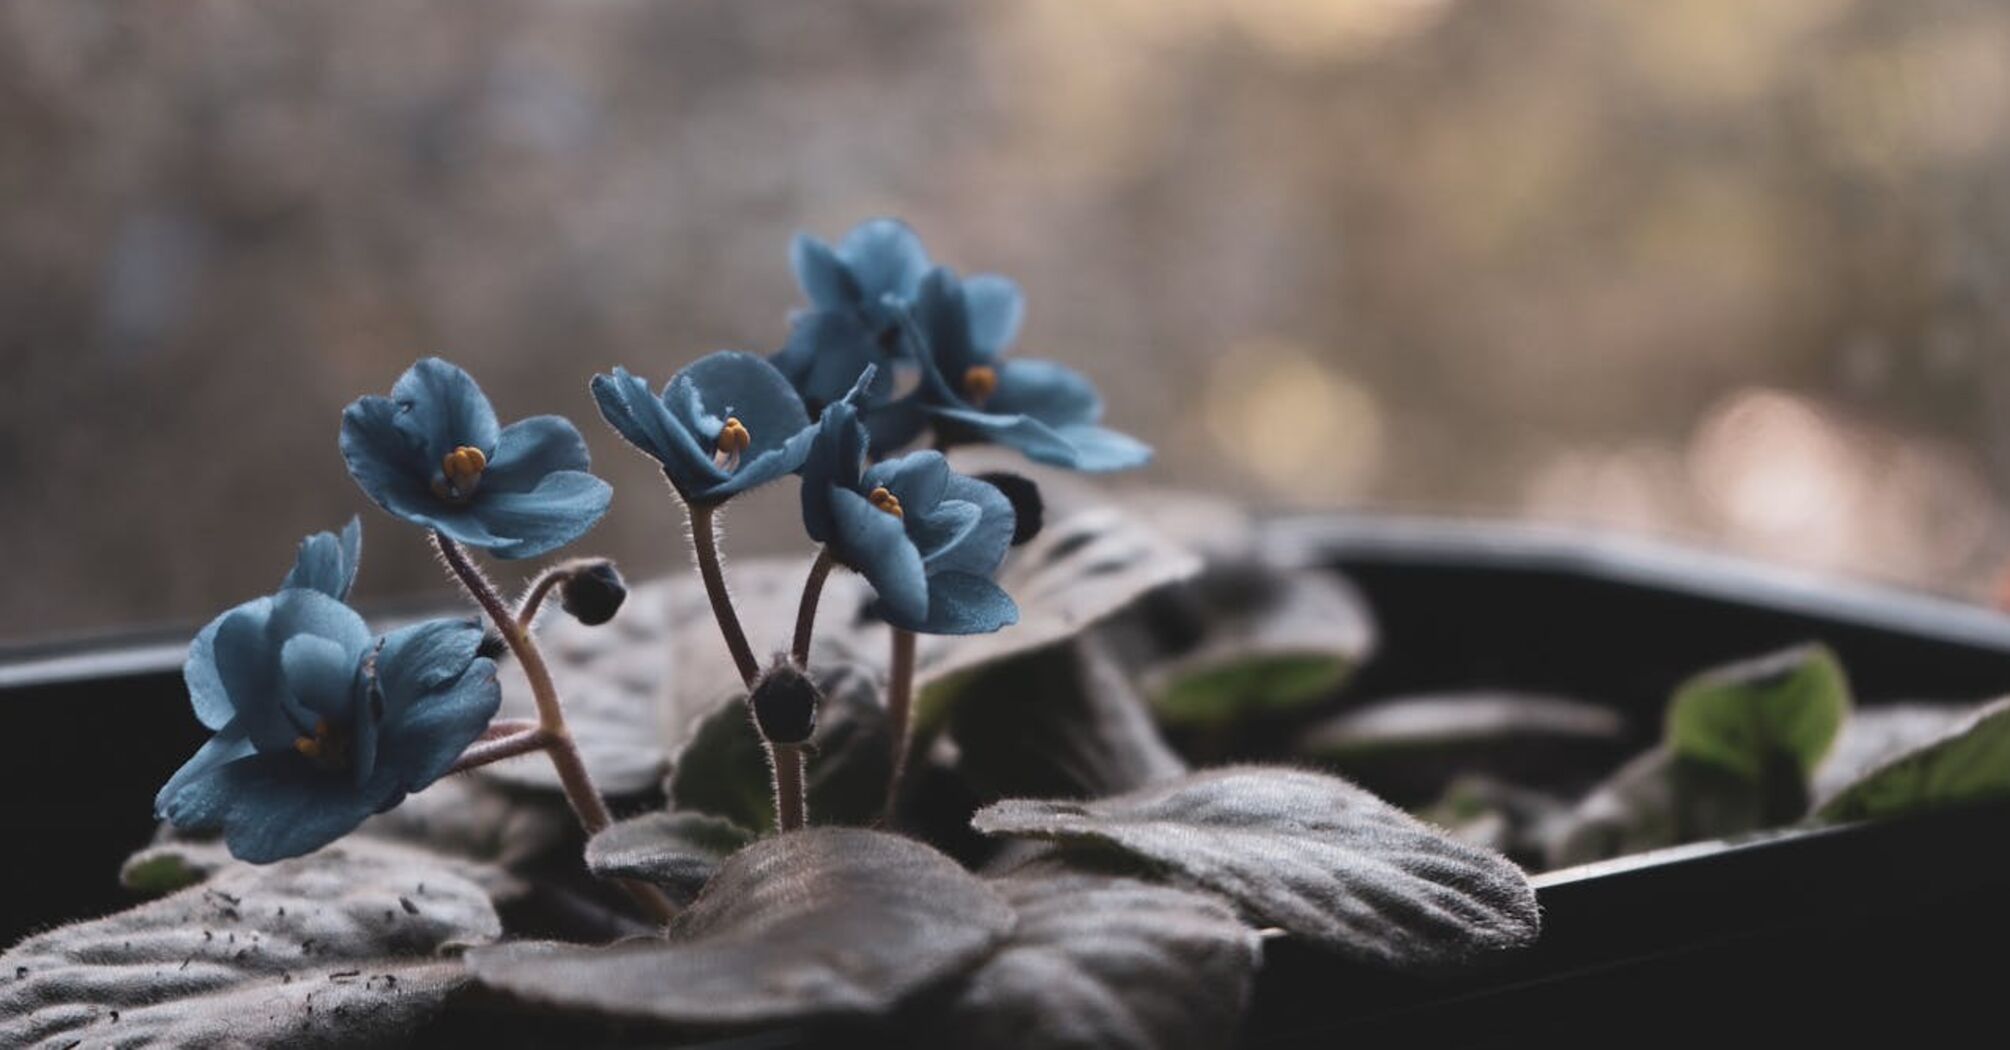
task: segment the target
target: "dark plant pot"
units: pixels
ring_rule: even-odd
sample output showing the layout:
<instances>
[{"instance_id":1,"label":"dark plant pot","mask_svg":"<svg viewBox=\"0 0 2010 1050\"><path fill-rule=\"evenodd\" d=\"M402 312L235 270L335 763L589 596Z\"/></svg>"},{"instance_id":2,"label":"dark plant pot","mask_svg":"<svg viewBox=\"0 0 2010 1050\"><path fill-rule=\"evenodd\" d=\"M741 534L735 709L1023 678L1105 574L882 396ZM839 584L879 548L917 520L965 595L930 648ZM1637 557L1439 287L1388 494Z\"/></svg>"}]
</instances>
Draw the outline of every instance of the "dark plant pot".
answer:
<instances>
[{"instance_id":1,"label":"dark plant pot","mask_svg":"<svg viewBox=\"0 0 2010 1050\"><path fill-rule=\"evenodd\" d=\"M1904 1018L1915 1037L1992 1003L1977 992L1997 974L1996 958L2010 926L2010 803L1872 825L1775 833L1648 854L1538 878L1546 925L1538 947L1486 972L1450 980L1400 979L1340 963L1283 940L1271 942L1244 1040L1249 1046L1439 1046L1659 1042L1679 1036L1748 1045L1758 1032L1851 1038L1868 1017ZM1984 699L2010 692L2010 617L1887 589L1820 581L1763 566L1602 535L1514 526L1323 515L1273 523L1273 537L1349 574L1374 608L1383 647L1346 689L1356 699L1448 689L1501 688L1597 698L1622 707L1647 743L1672 687L1699 668L1813 639L1827 642L1847 666L1859 702ZM119 862L151 833L151 794L203 738L189 714L178 671L184 639L152 637L0 653L0 826L5 826L9 893L0 896L0 944L67 919L108 912L129 902L115 879Z\"/></svg>"}]
</instances>

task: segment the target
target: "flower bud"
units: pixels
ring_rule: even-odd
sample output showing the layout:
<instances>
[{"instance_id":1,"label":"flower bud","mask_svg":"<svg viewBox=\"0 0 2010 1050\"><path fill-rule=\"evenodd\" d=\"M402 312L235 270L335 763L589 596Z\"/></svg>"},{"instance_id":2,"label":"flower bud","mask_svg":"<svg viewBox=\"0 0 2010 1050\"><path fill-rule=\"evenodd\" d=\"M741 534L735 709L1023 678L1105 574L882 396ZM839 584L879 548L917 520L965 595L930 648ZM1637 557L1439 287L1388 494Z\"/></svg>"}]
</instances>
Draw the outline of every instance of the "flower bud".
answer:
<instances>
[{"instance_id":1,"label":"flower bud","mask_svg":"<svg viewBox=\"0 0 2010 1050\"><path fill-rule=\"evenodd\" d=\"M1013 546L1023 545L1035 537L1043 528L1044 502L1037 484L1025 476L1008 472L990 472L976 475L976 479L990 484L999 490L1012 505L1015 515L1014 533L1011 542Z\"/></svg>"},{"instance_id":2,"label":"flower bud","mask_svg":"<svg viewBox=\"0 0 2010 1050\"><path fill-rule=\"evenodd\" d=\"M756 683L749 701L757 724L764 738L771 744L796 745L806 743L814 733L822 692L809 676L789 662L783 660L767 671Z\"/></svg>"},{"instance_id":3,"label":"flower bud","mask_svg":"<svg viewBox=\"0 0 2010 1050\"><path fill-rule=\"evenodd\" d=\"M625 584L612 561L598 560L573 572L559 585L562 608L582 624L596 626L608 622L617 612L628 594Z\"/></svg>"}]
</instances>

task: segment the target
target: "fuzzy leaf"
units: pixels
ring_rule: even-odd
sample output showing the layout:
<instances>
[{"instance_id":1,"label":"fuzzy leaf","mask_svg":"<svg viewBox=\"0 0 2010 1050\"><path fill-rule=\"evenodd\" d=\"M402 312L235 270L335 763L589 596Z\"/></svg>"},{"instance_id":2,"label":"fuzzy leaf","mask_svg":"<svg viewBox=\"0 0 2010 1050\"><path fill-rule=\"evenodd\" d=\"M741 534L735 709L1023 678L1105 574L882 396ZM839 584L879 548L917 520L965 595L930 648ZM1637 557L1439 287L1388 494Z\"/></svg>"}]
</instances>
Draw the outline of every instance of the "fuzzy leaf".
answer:
<instances>
[{"instance_id":1,"label":"fuzzy leaf","mask_svg":"<svg viewBox=\"0 0 2010 1050\"><path fill-rule=\"evenodd\" d=\"M1817 645L1797 648L1703 673L1679 687L1668 711L1666 740L1676 755L1719 765L1755 782L1773 775L1769 767L1790 763L1805 784L1829 750L1851 707L1849 687L1840 664L1827 648Z\"/></svg>"},{"instance_id":2,"label":"fuzzy leaf","mask_svg":"<svg viewBox=\"0 0 2010 1050\"><path fill-rule=\"evenodd\" d=\"M1215 898L1170 887L1098 875L1031 869L993 884L1018 914L1018 925L1004 946L959 986L945 1006L924 1021L925 1043L985 1050L1205 1050L1232 1045L1260 957L1258 938Z\"/></svg>"},{"instance_id":3,"label":"fuzzy leaf","mask_svg":"<svg viewBox=\"0 0 2010 1050\"><path fill-rule=\"evenodd\" d=\"M763 839L734 855L661 938L633 940L602 948L544 944L508 944L470 952L469 966L482 982L534 1002L694 1026L750 1025L884 1012L912 993L970 970L988 956L1014 926L1013 912L997 894L942 855L912 839L859 829L817 828Z\"/></svg>"},{"instance_id":4,"label":"fuzzy leaf","mask_svg":"<svg viewBox=\"0 0 2010 1050\"><path fill-rule=\"evenodd\" d=\"M815 673L825 697L810 747L807 777L809 817L815 823L861 825L878 819L890 776L891 744L875 680L857 667L818 668ZM673 808L712 814L747 828L766 832L776 825L767 753L746 706L743 693L721 702L693 728L691 736L679 750L667 785Z\"/></svg>"},{"instance_id":5,"label":"fuzzy leaf","mask_svg":"<svg viewBox=\"0 0 2010 1050\"><path fill-rule=\"evenodd\" d=\"M2010 795L2010 698L1984 706L1934 740L1891 759L1842 790L1817 812L1821 820L1838 821L1885 818Z\"/></svg>"},{"instance_id":6,"label":"fuzzy leaf","mask_svg":"<svg viewBox=\"0 0 2010 1050\"><path fill-rule=\"evenodd\" d=\"M1015 658L976 678L951 710L947 733L956 745L958 771L970 779L983 797L1095 797L1118 793L1182 775L1188 766L1160 737L1148 705L1099 638L1089 635Z\"/></svg>"},{"instance_id":7,"label":"fuzzy leaf","mask_svg":"<svg viewBox=\"0 0 2010 1050\"><path fill-rule=\"evenodd\" d=\"M1011 800L980 809L972 823L985 834L1043 838L1074 846L1118 851L1146 860L1172 880L1222 894L1255 921L1274 925L1340 953L1405 970L1443 970L1534 941L1540 925L1534 895L1522 871L1496 854L1458 842L1344 780L1291 769L1246 766L1207 771L1112 798L1081 802Z\"/></svg>"},{"instance_id":8,"label":"fuzzy leaf","mask_svg":"<svg viewBox=\"0 0 2010 1050\"><path fill-rule=\"evenodd\" d=\"M1166 722L1177 725L1222 725L1262 711L1293 708L1327 697L1370 653L1376 641L1371 617L1360 595L1342 579L1317 568L1283 569L1249 559L1212 564L1195 579L1156 591L1104 628L1131 665L1138 668L1146 691Z\"/></svg>"},{"instance_id":9,"label":"fuzzy leaf","mask_svg":"<svg viewBox=\"0 0 2010 1050\"><path fill-rule=\"evenodd\" d=\"M1611 707L1558 697L1501 692L1467 692L1392 698L1345 711L1302 733L1295 751L1332 765L1338 772L1392 798L1406 802L1437 797L1455 777L1482 772L1518 782L1547 785L1585 770L1605 767L1622 754L1624 719ZM1567 781L1563 785L1576 790L1581 785Z\"/></svg>"},{"instance_id":10,"label":"fuzzy leaf","mask_svg":"<svg viewBox=\"0 0 2010 1050\"><path fill-rule=\"evenodd\" d=\"M656 812L617 822L590 839L584 855L589 869L602 878L630 878L652 882L665 887L680 904L694 898L727 857L754 841L754 833L724 818L696 812Z\"/></svg>"},{"instance_id":11,"label":"fuzzy leaf","mask_svg":"<svg viewBox=\"0 0 2010 1050\"><path fill-rule=\"evenodd\" d=\"M434 852L461 873L481 884L498 904L506 904L531 892L528 876L540 865L565 856L576 857L579 837L576 819L563 799L535 788L528 789L474 775L443 778L389 811L369 818L356 833L363 839L397 843ZM577 863L569 858L561 861L567 868Z\"/></svg>"},{"instance_id":12,"label":"fuzzy leaf","mask_svg":"<svg viewBox=\"0 0 2010 1050\"><path fill-rule=\"evenodd\" d=\"M665 725L672 686L672 669L668 649L661 641L667 630L668 587L661 582L633 587L618 614L607 624L591 628L566 615L542 618L536 634L565 709L567 722L597 787L611 796L643 795L656 789L668 764ZM477 776L558 793L561 785L550 762L538 754L483 767ZM499 717L535 719L536 707L521 667L513 659L504 659L499 674L503 695Z\"/></svg>"},{"instance_id":13,"label":"fuzzy leaf","mask_svg":"<svg viewBox=\"0 0 2010 1050\"><path fill-rule=\"evenodd\" d=\"M1761 784L1718 764L1676 755L1666 745L1658 745L1631 760L1583 799L1569 816L1551 826L1552 839L1546 851L1551 868L1580 864L1683 843L1742 833L1798 819L1805 807L1805 791L1792 781Z\"/></svg>"},{"instance_id":14,"label":"fuzzy leaf","mask_svg":"<svg viewBox=\"0 0 2010 1050\"><path fill-rule=\"evenodd\" d=\"M1979 704L1899 703L1857 708L1845 724L1829 756L1817 771L1811 791L1817 809L1825 806L1849 787L1896 758L1939 740L1974 714Z\"/></svg>"},{"instance_id":15,"label":"fuzzy leaf","mask_svg":"<svg viewBox=\"0 0 2010 1050\"><path fill-rule=\"evenodd\" d=\"M0 1045L69 1044L79 1039L97 1045L342 1046L396 1042L438 1011L446 994L466 980L460 965L437 957L450 944L492 940L500 934L499 920L482 889L445 868L425 865L408 852L357 851L345 844L265 867L234 863L198 886L117 914L31 936L0 957Z\"/></svg>"}]
</instances>

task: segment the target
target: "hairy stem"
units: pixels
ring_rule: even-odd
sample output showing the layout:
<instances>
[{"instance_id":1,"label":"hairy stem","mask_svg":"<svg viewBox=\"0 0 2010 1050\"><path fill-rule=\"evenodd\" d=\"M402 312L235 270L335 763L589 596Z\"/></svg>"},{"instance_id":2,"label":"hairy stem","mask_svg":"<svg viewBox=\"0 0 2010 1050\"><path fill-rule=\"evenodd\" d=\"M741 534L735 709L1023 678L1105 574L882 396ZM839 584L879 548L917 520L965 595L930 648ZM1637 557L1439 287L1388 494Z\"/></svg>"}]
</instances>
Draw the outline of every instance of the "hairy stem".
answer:
<instances>
[{"instance_id":1,"label":"hairy stem","mask_svg":"<svg viewBox=\"0 0 2010 1050\"><path fill-rule=\"evenodd\" d=\"M551 591L576 572L582 563L580 560L570 560L547 568L535 579L518 606L515 619L520 629L528 632L541 608Z\"/></svg>"},{"instance_id":2,"label":"hairy stem","mask_svg":"<svg viewBox=\"0 0 2010 1050\"><path fill-rule=\"evenodd\" d=\"M807 672L816 615L824 585L834 563L827 546L820 551L806 579L796 621L791 652L792 660L800 668Z\"/></svg>"},{"instance_id":3,"label":"hairy stem","mask_svg":"<svg viewBox=\"0 0 2010 1050\"><path fill-rule=\"evenodd\" d=\"M505 735L491 735L485 732L482 738L468 747L448 770L447 775L469 771L492 763L542 750L547 746L548 738L543 729L532 723L528 729Z\"/></svg>"},{"instance_id":4,"label":"hairy stem","mask_svg":"<svg viewBox=\"0 0 2010 1050\"><path fill-rule=\"evenodd\" d=\"M715 525L716 506L689 505L688 509L694 553L714 616L738 670L748 689L752 688L760 672L760 667L748 642L726 587L721 561L716 542Z\"/></svg>"},{"instance_id":5,"label":"hairy stem","mask_svg":"<svg viewBox=\"0 0 2010 1050\"><path fill-rule=\"evenodd\" d=\"M557 771L566 797L589 838L612 823L611 814L589 775L567 727L558 695L538 645L500 598L490 582L456 541L435 530L432 535L441 557L495 625L520 664L531 687L539 718L534 732L542 737L541 745ZM621 883L647 912L661 922L667 922L678 910L655 886L623 879Z\"/></svg>"},{"instance_id":6,"label":"hairy stem","mask_svg":"<svg viewBox=\"0 0 2010 1050\"><path fill-rule=\"evenodd\" d=\"M889 822L893 818L909 758L910 742L910 725L916 652L916 637L913 632L893 627L891 637L887 705L893 752L885 812Z\"/></svg>"},{"instance_id":7,"label":"hairy stem","mask_svg":"<svg viewBox=\"0 0 2010 1050\"><path fill-rule=\"evenodd\" d=\"M774 774L778 830L785 832L799 829L805 826L807 815L804 754L799 746L777 744L769 747Z\"/></svg>"}]
</instances>

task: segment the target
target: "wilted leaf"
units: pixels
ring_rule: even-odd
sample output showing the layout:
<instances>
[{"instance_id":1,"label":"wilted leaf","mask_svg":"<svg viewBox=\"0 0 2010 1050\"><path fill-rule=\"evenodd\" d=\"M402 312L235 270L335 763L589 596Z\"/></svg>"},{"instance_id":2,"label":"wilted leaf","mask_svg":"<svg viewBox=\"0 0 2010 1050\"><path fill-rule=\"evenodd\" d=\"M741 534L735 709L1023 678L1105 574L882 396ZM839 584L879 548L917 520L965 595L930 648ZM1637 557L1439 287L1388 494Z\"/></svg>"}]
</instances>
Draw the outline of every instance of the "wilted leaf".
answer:
<instances>
[{"instance_id":1,"label":"wilted leaf","mask_svg":"<svg viewBox=\"0 0 2010 1050\"><path fill-rule=\"evenodd\" d=\"M1884 763L1841 791L1817 812L1822 820L1837 821L1885 818L1921 811L2010 796L2010 698L1989 703L1934 740L1910 750Z\"/></svg>"},{"instance_id":2,"label":"wilted leaf","mask_svg":"<svg viewBox=\"0 0 2010 1050\"><path fill-rule=\"evenodd\" d=\"M809 820L821 824L868 824L880 817L891 769L891 743L875 680L856 666L817 668L814 674L826 694L809 750L807 774ZM692 735L679 750L667 785L673 808L713 814L750 829L765 831L775 826L770 769L765 749L741 693L725 700L694 726Z\"/></svg>"},{"instance_id":3,"label":"wilted leaf","mask_svg":"<svg viewBox=\"0 0 2010 1050\"><path fill-rule=\"evenodd\" d=\"M1173 880L1222 894L1258 922L1277 926L1344 954L1404 969L1435 971L1533 942L1540 926L1534 896L1522 871L1496 854L1456 841L1343 780L1298 770L1244 766L1203 772L1113 798L1082 802L1010 800L980 810L972 823L986 834L1044 838L1072 845L1113 849L1145 859Z\"/></svg>"},{"instance_id":4,"label":"wilted leaf","mask_svg":"<svg viewBox=\"0 0 2010 1050\"><path fill-rule=\"evenodd\" d=\"M1624 719L1609 707L1559 697L1499 692L1472 692L1393 698L1346 711L1304 732L1296 750L1329 763L1372 789L1406 801L1435 796L1455 777L1480 771L1518 781L1549 783L1588 767L1597 770L1618 756Z\"/></svg>"},{"instance_id":5,"label":"wilted leaf","mask_svg":"<svg viewBox=\"0 0 2010 1050\"><path fill-rule=\"evenodd\" d=\"M1679 687L1669 707L1666 739L1673 754L1724 767L1754 782L1778 775L1773 768L1789 764L1803 787L1828 752L1851 707L1848 682L1838 661L1826 647L1816 645L1797 648L1703 673Z\"/></svg>"},{"instance_id":6,"label":"wilted leaf","mask_svg":"<svg viewBox=\"0 0 2010 1050\"><path fill-rule=\"evenodd\" d=\"M1204 1050L1232 1045L1261 953L1256 935L1216 899L1175 888L1063 870L1030 870L993 884L1019 916L1011 938L960 985L944 1007L925 1020L924 1041L934 1045L1021 1050Z\"/></svg>"},{"instance_id":7,"label":"wilted leaf","mask_svg":"<svg viewBox=\"0 0 2010 1050\"><path fill-rule=\"evenodd\" d=\"M754 841L754 833L721 817L695 812L656 812L617 822L590 839L584 852L587 865L595 874L605 878L631 878L663 885L680 904L694 898L728 856Z\"/></svg>"},{"instance_id":8,"label":"wilted leaf","mask_svg":"<svg viewBox=\"0 0 2010 1050\"><path fill-rule=\"evenodd\" d=\"M917 687L935 694L929 703L939 703L957 689L964 673L1065 640L1125 607L1153 589L1191 577L1201 569L1200 558L1184 547L1174 543L1148 524L1111 507L1099 507L1061 518L1009 558L997 581L1020 607L1020 623L991 634L960 636L925 636L918 652Z\"/></svg>"},{"instance_id":9,"label":"wilted leaf","mask_svg":"<svg viewBox=\"0 0 2010 1050\"><path fill-rule=\"evenodd\" d=\"M600 791L612 795L641 795L656 789L668 764L666 710L672 687L672 668L667 626L668 585L660 581L634 586L618 614L607 624L590 628L567 616L545 616L536 633L566 713L567 724ZM561 787L550 761L535 754L481 768L478 776L555 792ZM499 718L536 719L536 707L522 669L514 659L504 659L499 676L503 697Z\"/></svg>"},{"instance_id":10,"label":"wilted leaf","mask_svg":"<svg viewBox=\"0 0 2010 1050\"><path fill-rule=\"evenodd\" d=\"M1099 797L1184 775L1188 766L1161 739L1147 704L1099 638L1089 635L1012 659L975 678L949 715L948 734L956 745L958 771L969 777L983 797Z\"/></svg>"},{"instance_id":11,"label":"wilted leaf","mask_svg":"<svg viewBox=\"0 0 2010 1050\"><path fill-rule=\"evenodd\" d=\"M460 965L437 958L443 946L494 939L501 926L483 890L447 869L423 865L408 851L357 851L344 844L263 868L234 862L203 884L118 914L31 936L0 957L0 1046L86 1041L96 1045L347 1046L395 1041L437 1011L446 994L466 979Z\"/></svg>"},{"instance_id":12,"label":"wilted leaf","mask_svg":"<svg viewBox=\"0 0 2010 1050\"><path fill-rule=\"evenodd\" d=\"M1958 727L1979 708L1976 704L1903 703L1857 708L1842 729L1829 756L1818 769L1811 790L1816 808L1824 806L1842 791L1893 759L1937 740Z\"/></svg>"},{"instance_id":13,"label":"wilted leaf","mask_svg":"<svg viewBox=\"0 0 2010 1050\"><path fill-rule=\"evenodd\" d=\"M818 828L762 839L729 859L699 897L670 924L666 938L628 941L605 948L511 943L470 953L469 966L481 981L530 1001L684 1025L709 1026L771 1023L884 1012L915 991L966 972L987 957L1012 929L1014 913L991 889L940 854L914 840L860 829Z\"/></svg>"},{"instance_id":14,"label":"wilted leaf","mask_svg":"<svg viewBox=\"0 0 2010 1050\"><path fill-rule=\"evenodd\" d=\"M1217 726L1260 712L1297 707L1326 697L1368 656L1376 641L1371 617L1360 595L1345 581L1319 568L1279 568L1252 558L1211 564L1196 578L1157 590L1103 628L1127 663L1138 670L1145 689L1168 724Z\"/></svg>"}]
</instances>

